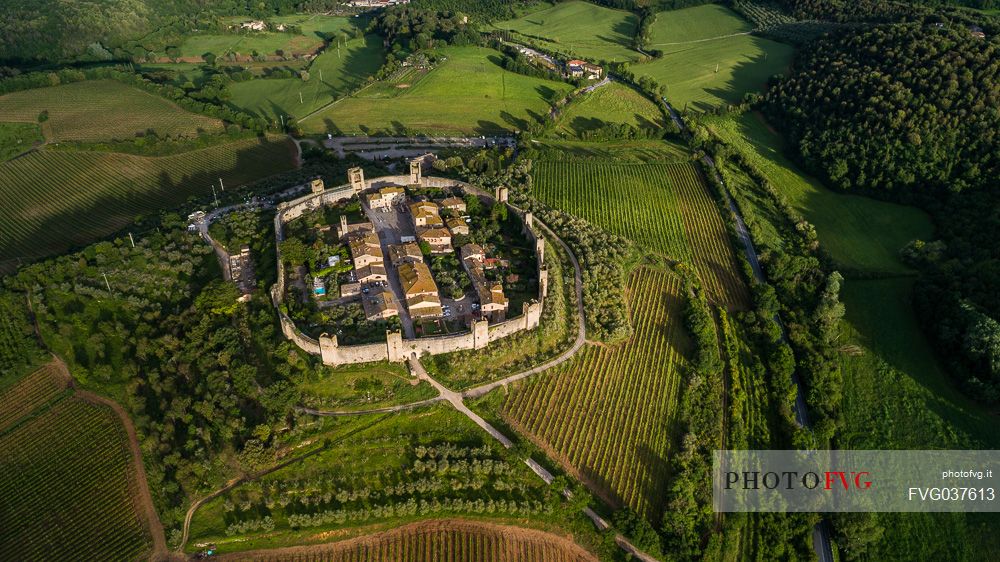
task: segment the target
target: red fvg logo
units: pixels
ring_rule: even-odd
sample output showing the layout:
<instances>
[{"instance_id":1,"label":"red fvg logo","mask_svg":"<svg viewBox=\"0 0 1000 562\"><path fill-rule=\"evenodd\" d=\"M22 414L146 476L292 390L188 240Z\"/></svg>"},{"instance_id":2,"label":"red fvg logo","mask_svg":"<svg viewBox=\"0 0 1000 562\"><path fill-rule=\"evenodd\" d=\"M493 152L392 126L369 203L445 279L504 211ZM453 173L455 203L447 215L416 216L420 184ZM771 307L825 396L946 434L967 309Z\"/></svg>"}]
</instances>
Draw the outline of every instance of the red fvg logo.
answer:
<instances>
[{"instance_id":1,"label":"red fvg logo","mask_svg":"<svg viewBox=\"0 0 1000 562\"><path fill-rule=\"evenodd\" d=\"M790 490L803 488L811 490L819 488L825 490L843 489L848 491L857 490L869 490L872 486L869 471L826 471L821 473L809 472L783 471L779 472L769 471L727 471L725 489L730 490L735 488L744 490L775 489L782 488Z\"/></svg>"}]
</instances>

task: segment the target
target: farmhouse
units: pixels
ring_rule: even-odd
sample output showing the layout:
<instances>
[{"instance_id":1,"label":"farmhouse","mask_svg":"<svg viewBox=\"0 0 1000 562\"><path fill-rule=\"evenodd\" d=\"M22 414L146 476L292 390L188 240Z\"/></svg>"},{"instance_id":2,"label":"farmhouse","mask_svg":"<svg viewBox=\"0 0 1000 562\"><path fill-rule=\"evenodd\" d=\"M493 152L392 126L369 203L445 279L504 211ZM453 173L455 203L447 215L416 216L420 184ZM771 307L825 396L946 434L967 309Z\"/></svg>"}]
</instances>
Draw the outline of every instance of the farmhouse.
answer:
<instances>
[{"instance_id":1,"label":"farmhouse","mask_svg":"<svg viewBox=\"0 0 1000 562\"><path fill-rule=\"evenodd\" d=\"M465 220L457 217L451 218L446 221L446 225L453 236L462 235L469 235L470 231L469 227Z\"/></svg>"},{"instance_id":2,"label":"farmhouse","mask_svg":"<svg viewBox=\"0 0 1000 562\"><path fill-rule=\"evenodd\" d=\"M423 259L422 253L419 247L416 243L411 242L402 244L389 246L390 262L396 266L408 262L421 262Z\"/></svg>"},{"instance_id":3,"label":"farmhouse","mask_svg":"<svg viewBox=\"0 0 1000 562\"><path fill-rule=\"evenodd\" d=\"M382 265L384 256L382 252L377 234L369 230L365 231L359 231L351 235L348 242L355 269L359 269L375 263Z\"/></svg>"},{"instance_id":4,"label":"farmhouse","mask_svg":"<svg viewBox=\"0 0 1000 562\"><path fill-rule=\"evenodd\" d=\"M240 24L240 28L245 30L258 31L264 31L267 29L267 25L264 21L260 20L253 20L255 21L244 22Z\"/></svg>"},{"instance_id":5,"label":"farmhouse","mask_svg":"<svg viewBox=\"0 0 1000 562\"><path fill-rule=\"evenodd\" d=\"M403 200L405 196L404 188L399 187L384 187L375 193L366 194L366 200L370 208L374 210L385 209L389 209L393 203Z\"/></svg>"},{"instance_id":6,"label":"farmhouse","mask_svg":"<svg viewBox=\"0 0 1000 562\"><path fill-rule=\"evenodd\" d=\"M422 262L408 262L401 265L398 269L399 278L407 303L407 307L412 317L417 318L441 316L442 312L438 289L428 266Z\"/></svg>"},{"instance_id":7,"label":"farmhouse","mask_svg":"<svg viewBox=\"0 0 1000 562\"><path fill-rule=\"evenodd\" d=\"M413 223L415 228L433 226L443 226L443 222L440 216L437 204L427 201L411 203L409 206Z\"/></svg>"},{"instance_id":8,"label":"farmhouse","mask_svg":"<svg viewBox=\"0 0 1000 562\"><path fill-rule=\"evenodd\" d=\"M394 297L391 291L381 286L371 293L363 296L362 305L368 320L375 320L386 319L398 315L399 311Z\"/></svg>"},{"instance_id":9,"label":"farmhouse","mask_svg":"<svg viewBox=\"0 0 1000 562\"><path fill-rule=\"evenodd\" d=\"M602 67L577 59L566 61L566 72L568 76L576 78L585 77L592 80L601 78L603 71Z\"/></svg>"}]
</instances>

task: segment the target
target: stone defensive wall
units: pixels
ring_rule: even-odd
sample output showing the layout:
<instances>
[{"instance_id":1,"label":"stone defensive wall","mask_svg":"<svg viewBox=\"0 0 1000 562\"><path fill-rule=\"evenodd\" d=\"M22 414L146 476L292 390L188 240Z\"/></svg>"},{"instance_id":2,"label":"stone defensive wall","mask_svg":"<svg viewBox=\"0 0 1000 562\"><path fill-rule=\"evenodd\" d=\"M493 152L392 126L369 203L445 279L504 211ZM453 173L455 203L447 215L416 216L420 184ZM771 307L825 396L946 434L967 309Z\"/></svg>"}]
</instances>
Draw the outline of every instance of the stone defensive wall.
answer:
<instances>
[{"instance_id":1,"label":"stone defensive wall","mask_svg":"<svg viewBox=\"0 0 1000 562\"><path fill-rule=\"evenodd\" d=\"M457 351L485 348L492 342L539 326L548 286L547 270L544 265L544 239L536 234L531 213L525 213L506 202L507 188L499 188L494 196L461 181L434 177L425 177L411 164L411 175L386 176L365 180L359 168L348 171L351 183L323 189L322 183L314 184L312 193L278 205L274 221L277 250L278 281L271 289L272 301L278 312L283 334L300 348L308 353L321 356L323 363L331 366L382 361L403 362L412 357L441 354ZM285 293L285 267L280 251L280 244L284 239L284 224L322 206L352 199L363 191L388 186L416 186L425 187L458 187L467 193L494 199L507 205L509 211L521 218L524 233L535 246L538 268L539 292L536 300L524 303L520 315L492 325L485 320L474 321L470 331L451 335L405 339L399 331L387 331L385 342L360 345L339 345L336 336L322 335L318 341L302 333L286 313L283 301Z\"/></svg>"}]
</instances>

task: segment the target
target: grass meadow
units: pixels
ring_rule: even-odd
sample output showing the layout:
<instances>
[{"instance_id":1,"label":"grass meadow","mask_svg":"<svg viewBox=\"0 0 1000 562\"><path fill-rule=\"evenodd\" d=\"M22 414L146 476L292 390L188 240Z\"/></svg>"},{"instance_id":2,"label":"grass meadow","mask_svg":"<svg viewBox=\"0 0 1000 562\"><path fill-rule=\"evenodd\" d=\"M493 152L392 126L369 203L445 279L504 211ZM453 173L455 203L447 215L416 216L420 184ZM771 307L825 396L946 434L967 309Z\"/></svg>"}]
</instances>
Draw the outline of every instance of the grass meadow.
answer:
<instances>
[{"instance_id":1,"label":"grass meadow","mask_svg":"<svg viewBox=\"0 0 1000 562\"><path fill-rule=\"evenodd\" d=\"M272 31L259 32L209 33L195 34L186 38L179 47L182 57L199 57L210 52L221 58L226 54L233 53L248 55L254 52L264 55L273 55L280 49L287 55L311 53L323 45L323 34L352 29L356 23L350 18L316 14L305 15L280 16L269 19L272 23L298 25L302 30L302 35ZM231 18L225 21L231 25L237 25L249 18Z\"/></svg>"},{"instance_id":2,"label":"grass meadow","mask_svg":"<svg viewBox=\"0 0 1000 562\"><path fill-rule=\"evenodd\" d=\"M551 103L559 99L572 88L568 84L530 77L506 71L498 65L500 54L491 49L476 47L448 47L437 50L448 59L407 88L398 88L398 95L389 98L366 96L366 89L300 121L303 131L314 133L343 133L347 134L410 131L435 135L494 133L526 128L548 112Z\"/></svg>"},{"instance_id":3,"label":"grass meadow","mask_svg":"<svg viewBox=\"0 0 1000 562\"><path fill-rule=\"evenodd\" d=\"M589 60L619 61L636 60L640 54L630 48L638 26L638 16L629 12L608 8L581 1L570 1L557 3L515 19L494 24L497 29L513 31L526 36L552 50L571 53Z\"/></svg>"},{"instance_id":4,"label":"grass meadow","mask_svg":"<svg viewBox=\"0 0 1000 562\"><path fill-rule=\"evenodd\" d=\"M299 78L281 79L256 79L230 85L232 95L230 103L245 110L268 118L277 123L281 115L301 118L342 96L365 82L367 78L375 73L385 60L381 39L373 34L365 37L351 40L339 48L331 47L314 59L308 68L310 77L307 82Z\"/></svg>"},{"instance_id":5,"label":"grass meadow","mask_svg":"<svg viewBox=\"0 0 1000 562\"><path fill-rule=\"evenodd\" d=\"M31 123L0 122L0 162L3 162L28 150L44 140L39 125Z\"/></svg>"},{"instance_id":6,"label":"grass meadow","mask_svg":"<svg viewBox=\"0 0 1000 562\"><path fill-rule=\"evenodd\" d=\"M314 380L306 380L300 386L303 397L302 403L306 406L322 410L356 410L377 408L426 399L436 396L437 392L426 382L418 381L409 375L408 369L402 364L383 362L358 365L346 365L335 368L326 368L316 371Z\"/></svg>"},{"instance_id":7,"label":"grass meadow","mask_svg":"<svg viewBox=\"0 0 1000 562\"><path fill-rule=\"evenodd\" d=\"M0 96L0 115L3 121L39 124L39 115L45 110L49 116L41 125L44 136L49 142L70 141L95 142L115 140L130 140L152 128L160 136L194 136L200 131L215 132L223 130L223 121L187 111L163 98L111 80L95 80L21 91Z\"/></svg>"},{"instance_id":8,"label":"grass meadow","mask_svg":"<svg viewBox=\"0 0 1000 562\"><path fill-rule=\"evenodd\" d=\"M652 28L652 39L648 47L662 51L663 56L648 62L633 64L630 68L638 75L645 75L668 87L667 97L677 109L701 110L739 102L745 93L763 89L769 77L784 71L790 65L793 50L791 46L747 34L751 25L727 8L712 4L658 13Z\"/></svg>"},{"instance_id":9,"label":"grass meadow","mask_svg":"<svg viewBox=\"0 0 1000 562\"><path fill-rule=\"evenodd\" d=\"M577 137L588 131L596 129L608 123L626 123L639 128L658 129L665 126L665 116L659 107L632 87L616 82L612 82L595 90L570 104L561 114L555 133L560 136Z\"/></svg>"},{"instance_id":10,"label":"grass meadow","mask_svg":"<svg viewBox=\"0 0 1000 562\"><path fill-rule=\"evenodd\" d=\"M815 226L822 246L838 263L850 269L890 273L907 273L911 271L899 260L899 250L914 238L929 239L933 234L933 227L927 214L917 208L874 200L863 196L833 192L800 169L784 155L786 148L781 137L770 129L760 115L747 113L737 118L713 118L705 121L708 127L724 141L738 150L766 175L770 181L806 219Z\"/></svg>"},{"instance_id":11,"label":"grass meadow","mask_svg":"<svg viewBox=\"0 0 1000 562\"><path fill-rule=\"evenodd\" d=\"M147 157L116 153L90 151L42 150L8 162L0 163L0 267L9 267L16 264L18 258L32 258L63 251L110 234L132 222L140 215L160 212L183 203L190 197L211 192L210 186L222 177L226 186L232 188L294 167L293 148L285 139L267 140L247 139L164 157Z\"/></svg>"}]
</instances>

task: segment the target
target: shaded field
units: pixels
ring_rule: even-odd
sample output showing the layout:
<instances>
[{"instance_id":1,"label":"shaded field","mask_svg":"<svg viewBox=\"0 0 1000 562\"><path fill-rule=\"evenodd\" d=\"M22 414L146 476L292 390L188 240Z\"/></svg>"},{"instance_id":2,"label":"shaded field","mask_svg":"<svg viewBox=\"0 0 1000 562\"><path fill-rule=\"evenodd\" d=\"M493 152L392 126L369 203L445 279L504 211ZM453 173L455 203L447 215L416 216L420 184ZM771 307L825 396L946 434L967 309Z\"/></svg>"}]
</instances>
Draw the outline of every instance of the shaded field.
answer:
<instances>
[{"instance_id":1,"label":"shaded field","mask_svg":"<svg viewBox=\"0 0 1000 562\"><path fill-rule=\"evenodd\" d=\"M7 560L57 559L62 560L130 560L149 555L152 546L150 537L137 512L138 507L130 491L136 484L125 432L114 413L110 409L90 404L76 398L66 398L0 437L0 493L5 498L0 517L0 558Z\"/></svg>"},{"instance_id":2,"label":"shaded field","mask_svg":"<svg viewBox=\"0 0 1000 562\"><path fill-rule=\"evenodd\" d=\"M21 419L48 402L59 396L69 388L69 381L57 366L50 364L41 368L22 379L14 385L0 393L0 433L4 432Z\"/></svg>"},{"instance_id":3,"label":"shaded field","mask_svg":"<svg viewBox=\"0 0 1000 562\"><path fill-rule=\"evenodd\" d=\"M534 187L537 197L544 203L577 215L612 232L633 240L649 250L673 259L693 264L713 300L732 308L744 308L748 305L749 293L741 277L741 270L719 210L696 166L690 162L676 163L652 162L641 164L622 164L610 161L541 161L534 165Z\"/></svg>"},{"instance_id":4,"label":"shaded field","mask_svg":"<svg viewBox=\"0 0 1000 562\"><path fill-rule=\"evenodd\" d=\"M556 133L577 137L588 131L594 130L611 123L625 123L638 128L659 130L665 126L665 117L659 107L633 88L617 82L613 82L597 89L571 104L560 116Z\"/></svg>"},{"instance_id":5,"label":"shaded field","mask_svg":"<svg viewBox=\"0 0 1000 562\"><path fill-rule=\"evenodd\" d=\"M310 77L307 82L300 78L278 79L257 79L231 84L230 89L232 96L229 103L277 122L280 116L302 117L318 109L362 84L369 76L373 75L384 62L384 54L381 37L370 35L364 38L352 39L340 48L332 47L314 59L308 69Z\"/></svg>"},{"instance_id":6,"label":"shaded field","mask_svg":"<svg viewBox=\"0 0 1000 562\"><path fill-rule=\"evenodd\" d=\"M580 562L597 560L594 556L565 537L535 530L460 519L447 519L419 522L382 532L336 543L262 551L255 551L220 557L221 560L251 560L261 562L401 562Z\"/></svg>"},{"instance_id":7,"label":"shaded field","mask_svg":"<svg viewBox=\"0 0 1000 562\"><path fill-rule=\"evenodd\" d=\"M678 370L691 346L682 324L683 301L680 280L667 272L640 268L629 277L626 295L634 331L631 339L617 346L588 345L569 362L514 386L502 407L501 414L506 422L541 446L569 470L580 477L607 501L616 506L628 505L652 521L659 521L668 475L668 456L672 448L672 433L676 416L680 375Z\"/></svg>"},{"instance_id":8,"label":"shaded field","mask_svg":"<svg viewBox=\"0 0 1000 562\"><path fill-rule=\"evenodd\" d=\"M447 59L415 84L393 98L368 98L363 91L301 121L300 125L306 132L359 133L401 132L406 131L439 135L446 134L493 133L527 129L529 124L541 120L552 104L572 88L569 84L525 76L504 70L498 64L501 55L495 50L477 47L448 47L435 51Z\"/></svg>"},{"instance_id":9,"label":"shaded field","mask_svg":"<svg viewBox=\"0 0 1000 562\"><path fill-rule=\"evenodd\" d=\"M572 53L589 60L622 61L638 59L639 54L630 47L637 30L638 16L629 12L603 7L588 2L571 1L558 3L547 8L529 13L519 18L494 24L494 28L517 32L530 37L552 50Z\"/></svg>"},{"instance_id":10,"label":"shaded field","mask_svg":"<svg viewBox=\"0 0 1000 562\"><path fill-rule=\"evenodd\" d=\"M899 259L899 250L912 239L930 239L933 235L933 226L927 214L920 209L892 203L883 202L857 195L838 193L828 189L816 179L805 173L784 155L786 148L781 137L772 131L758 114L745 114L737 118L708 119L704 123L725 142L740 152L765 175L771 183L805 219L815 226L822 246L837 263L852 269L893 273L906 273L910 271Z\"/></svg>"},{"instance_id":11,"label":"shaded field","mask_svg":"<svg viewBox=\"0 0 1000 562\"><path fill-rule=\"evenodd\" d=\"M302 405L322 410L362 410L413 402L434 397L438 394L428 383L410 384L416 381L402 364L384 362L358 365L346 365L335 368L325 368L317 372L316 380L308 380L301 384Z\"/></svg>"},{"instance_id":12,"label":"shaded field","mask_svg":"<svg viewBox=\"0 0 1000 562\"><path fill-rule=\"evenodd\" d=\"M212 132L222 131L223 121L189 112L162 98L112 80L98 80L20 91L0 96L0 115L4 121L38 123L40 113L48 111L48 119L42 123L42 131L47 141L73 141L94 142L131 139L151 129L161 136L194 136L201 130Z\"/></svg>"},{"instance_id":13,"label":"shaded field","mask_svg":"<svg viewBox=\"0 0 1000 562\"><path fill-rule=\"evenodd\" d=\"M733 11L717 5L704 5L691 8L659 13L652 28L651 48L662 51L663 56L649 62L635 64L630 67L637 75L645 75L668 87L667 98L679 109L701 110L739 102L745 93L763 90L769 77L784 71L791 62L793 47L751 35L730 35L747 31L750 25Z\"/></svg>"},{"instance_id":14,"label":"shaded field","mask_svg":"<svg viewBox=\"0 0 1000 562\"><path fill-rule=\"evenodd\" d=\"M227 187L232 188L294 167L293 149L289 141L248 139L170 156L153 158L117 153L78 151L39 151L0 165L0 265L12 266L18 257L31 258L62 251L112 233L135 220L138 215L156 212L179 205L192 196L211 193L211 185L221 177Z\"/></svg>"}]
</instances>

